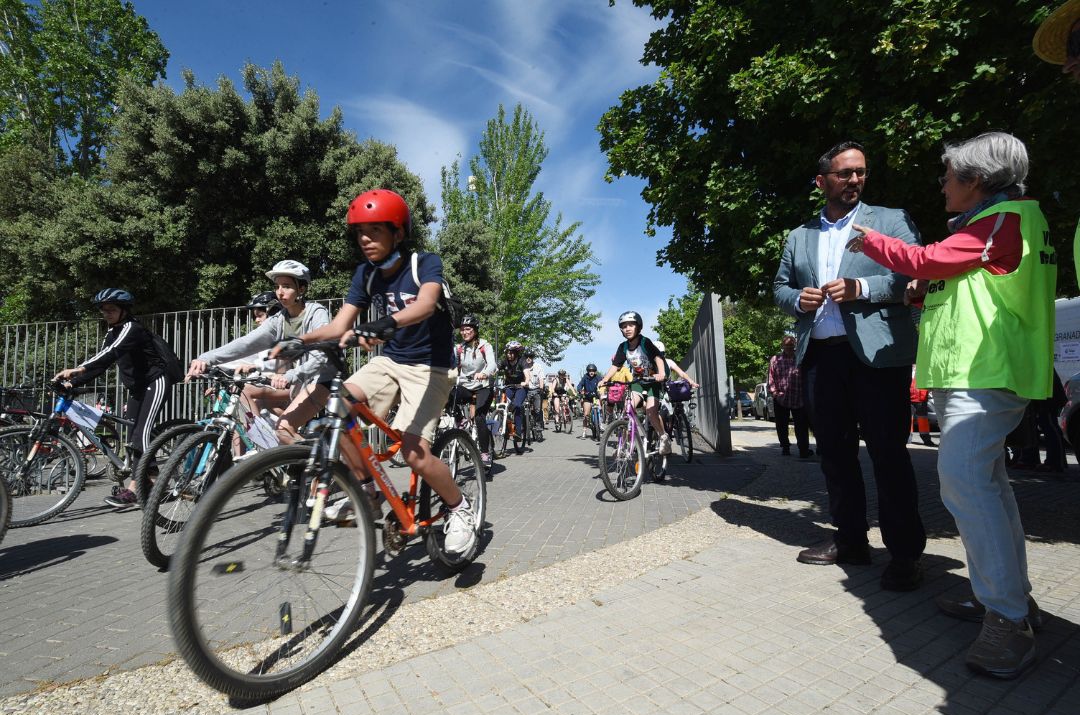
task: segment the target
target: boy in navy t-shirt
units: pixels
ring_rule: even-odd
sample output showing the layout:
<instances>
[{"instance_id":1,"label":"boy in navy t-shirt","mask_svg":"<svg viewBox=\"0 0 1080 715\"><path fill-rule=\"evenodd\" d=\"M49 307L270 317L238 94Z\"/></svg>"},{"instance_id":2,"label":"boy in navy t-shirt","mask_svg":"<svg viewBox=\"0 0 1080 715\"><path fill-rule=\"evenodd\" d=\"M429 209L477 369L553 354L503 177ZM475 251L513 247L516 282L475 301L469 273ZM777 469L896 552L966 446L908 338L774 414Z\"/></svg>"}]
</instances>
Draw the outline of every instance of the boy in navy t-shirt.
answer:
<instances>
[{"instance_id":1,"label":"boy in navy t-shirt","mask_svg":"<svg viewBox=\"0 0 1080 715\"><path fill-rule=\"evenodd\" d=\"M450 511L445 527L446 550L464 554L475 547L480 526L471 507L453 479L449 469L431 450L435 427L454 383L450 374L453 363L453 327L445 310L437 310L442 293L443 268L441 259L435 254L418 253L414 280L410 245L410 214L405 200L390 190L371 190L356 197L348 208L349 235L355 237L367 260L356 269L345 303L330 324L300 337L306 343L337 339L344 345L355 339L367 351L384 343L383 354L370 360L344 383L355 398L367 403L374 413L385 416L396 402L399 406L392 426L402 434L401 453L409 466L437 492ZM357 327L356 332L379 335L380 339L358 337L353 328L358 317L366 314L369 306L374 306L379 318Z\"/></svg>"}]
</instances>

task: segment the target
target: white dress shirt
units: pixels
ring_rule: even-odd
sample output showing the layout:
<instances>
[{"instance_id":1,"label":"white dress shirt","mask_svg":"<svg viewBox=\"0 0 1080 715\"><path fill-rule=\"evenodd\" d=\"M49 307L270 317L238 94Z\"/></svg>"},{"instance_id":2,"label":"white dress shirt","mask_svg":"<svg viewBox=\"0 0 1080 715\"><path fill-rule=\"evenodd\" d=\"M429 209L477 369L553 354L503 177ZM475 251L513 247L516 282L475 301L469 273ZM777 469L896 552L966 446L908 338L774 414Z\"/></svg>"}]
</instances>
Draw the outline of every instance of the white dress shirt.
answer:
<instances>
[{"instance_id":1,"label":"white dress shirt","mask_svg":"<svg viewBox=\"0 0 1080 715\"><path fill-rule=\"evenodd\" d=\"M830 222L823 208L820 217L821 228L819 237L817 257L817 276L822 285L838 278L840 265L845 253L845 247L850 237L854 220L861 206L861 201L847 214L835 222ZM810 336L813 340L846 335L846 329L837 303L827 296L824 302L817 310ZM864 279L858 278L858 299L868 296L868 288Z\"/></svg>"}]
</instances>

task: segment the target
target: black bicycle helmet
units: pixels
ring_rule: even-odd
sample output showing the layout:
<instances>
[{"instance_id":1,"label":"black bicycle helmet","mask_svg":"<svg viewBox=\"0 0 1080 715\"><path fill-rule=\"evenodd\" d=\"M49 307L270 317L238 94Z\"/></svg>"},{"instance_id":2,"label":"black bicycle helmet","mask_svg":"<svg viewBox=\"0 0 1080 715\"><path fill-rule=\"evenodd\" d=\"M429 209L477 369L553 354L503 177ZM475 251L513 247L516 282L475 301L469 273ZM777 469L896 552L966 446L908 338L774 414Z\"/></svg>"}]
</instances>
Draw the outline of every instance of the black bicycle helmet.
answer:
<instances>
[{"instance_id":1,"label":"black bicycle helmet","mask_svg":"<svg viewBox=\"0 0 1080 715\"><path fill-rule=\"evenodd\" d=\"M635 323L640 331L643 327L643 320L640 314L635 311L628 311L621 314L618 319L618 324L620 328L627 323Z\"/></svg>"},{"instance_id":2,"label":"black bicycle helmet","mask_svg":"<svg viewBox=\"0 0 1080 715\"><path fill-rule=\"evenodd\" d=\"M266 310L268 316L271 316L281 311L281 305L273 291L264 291L253 296L246 307L249 310L262 309Z\"/></svg>"},{"instance_id":3,"label":"black bicycle helmet","mask_svg":"<svg viewBox=\"0 0 1080 715\"><path fill-rule=\"evenodd\" d=\"M587 365L586 371L594 371L592 372L598 371L597 367L595 364L591 363Z\"/></svg>"},{"instance_id":4,"label":"black bicycle helmet","mask_svg":"<svg viewBox=\"0 0 1080 715\"><path fill-rule=\"evenodd\" d=\"M103 303L111 303L129 308L134 302L134 298L132 294L126 290L115 288L105 288L96 293L91 303L96 307L100 307Z\"/></svg>"},{"instance_id":5,"label":"black bicycle helmet","mask_svg":"<svg viewBox=\"0 0 1080 715\"><path fill-rule=\"evenodd\" d=\"M471 327L478 332L479 330L479 321L475 316L471 315L465 315L461 320L459 328Z\"/></svg>"}]
</instances>

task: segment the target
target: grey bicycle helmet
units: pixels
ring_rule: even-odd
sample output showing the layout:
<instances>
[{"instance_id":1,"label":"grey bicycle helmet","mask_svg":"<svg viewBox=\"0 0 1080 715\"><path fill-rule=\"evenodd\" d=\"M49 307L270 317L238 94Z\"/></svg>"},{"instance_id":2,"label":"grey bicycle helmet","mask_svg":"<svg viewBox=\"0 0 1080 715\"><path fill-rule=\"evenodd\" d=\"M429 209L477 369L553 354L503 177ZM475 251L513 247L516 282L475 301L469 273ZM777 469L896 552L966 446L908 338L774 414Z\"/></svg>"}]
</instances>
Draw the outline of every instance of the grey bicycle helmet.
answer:
<instances>
[{"instance_id":1,"label":"grey bicycle helmet","mask_svg":"<svg viewBox=\"0 0 1080 715\"><path fill-rule=\"evenodd\" d=\"M518 341L514 340L510 340L507 344L505 348L505 352L521 352L523 348L522 344Z\"/></svg>"},{"instance_id":2,"label":"grey bicycle helmet","mask_svg":"<svg viewBox=\"0 0 1080 715\"><path fill-rule=\"evenodd\" d=\"M586 368L587 373L588 372L590 371L595 372L598 370L596 365L593 363L589 363Z\"/></svg>"},{"instance_id":3,"label":"grey bicycle helmet","mask_svg":"<svg viewBox=\"0 0 1080 715\"><path fill-rule=\"evenodd\" d=\"M99 307L105 303L111 303L122 306L129 307L134 303L134 298L132 294L124 289L112 288L106 288L97 292L93 298L92 303L95 307Z\"/></svg>"}]
</instances>

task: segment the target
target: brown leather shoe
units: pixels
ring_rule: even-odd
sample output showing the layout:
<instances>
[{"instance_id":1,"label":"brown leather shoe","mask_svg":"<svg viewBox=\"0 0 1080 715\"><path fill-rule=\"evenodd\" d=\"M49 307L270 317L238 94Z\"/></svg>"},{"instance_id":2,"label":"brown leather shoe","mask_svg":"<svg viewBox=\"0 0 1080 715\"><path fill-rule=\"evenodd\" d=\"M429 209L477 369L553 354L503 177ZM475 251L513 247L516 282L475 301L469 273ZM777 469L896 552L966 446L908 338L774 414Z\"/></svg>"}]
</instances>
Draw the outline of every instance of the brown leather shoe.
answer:
<instances>
[{"instance_id":1,"label":"brown leather shoe","mask_svg":"<svg viewBox=\"0 0 1080 715\"><path fill-rule=\"evenodd\" d=\"M834 542L829 544L805 549L799 552L796 560L802 563L814 565L832 565L840 563L859 565L868 565L872 563L871 555L868 543L855 547L838 547Z\"/></svg>"}]
</instances>

